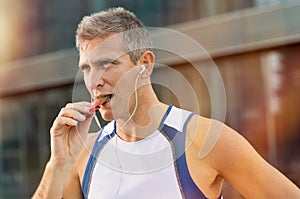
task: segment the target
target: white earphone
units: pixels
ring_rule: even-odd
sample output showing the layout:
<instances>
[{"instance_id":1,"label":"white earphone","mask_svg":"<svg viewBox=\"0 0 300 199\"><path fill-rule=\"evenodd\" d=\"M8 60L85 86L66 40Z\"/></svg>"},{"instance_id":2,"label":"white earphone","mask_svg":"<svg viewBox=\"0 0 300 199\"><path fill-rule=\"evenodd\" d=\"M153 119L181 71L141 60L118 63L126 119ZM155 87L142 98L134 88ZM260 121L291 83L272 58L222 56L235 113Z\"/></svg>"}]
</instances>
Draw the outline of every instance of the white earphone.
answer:
<instances>
[{"instance_id":1,"label":"white earphone","mask_svg":"<svg viewBox=\"0 0 300 199\"><path fill-rule=\"evenodd\" d=\"M146 70L146 66L144 64L140 66L143 68L139 71L138 75L140 75Z\"/></svg>"}]
</instances>

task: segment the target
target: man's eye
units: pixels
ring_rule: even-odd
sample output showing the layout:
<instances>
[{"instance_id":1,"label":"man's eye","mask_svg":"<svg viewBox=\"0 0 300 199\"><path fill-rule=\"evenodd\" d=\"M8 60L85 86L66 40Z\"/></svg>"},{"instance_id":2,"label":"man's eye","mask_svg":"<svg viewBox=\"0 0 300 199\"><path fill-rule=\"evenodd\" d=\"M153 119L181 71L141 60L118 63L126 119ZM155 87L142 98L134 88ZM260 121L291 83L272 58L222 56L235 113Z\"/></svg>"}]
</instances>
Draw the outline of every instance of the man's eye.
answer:
<instances>
[{"instance_id":1,"label":"man's eye","mask_svg":"<svg viewBox=\"0 0 300 199\"><path fill-rule=\"evenodd\" d=\"M116 65L119 63L118 60L115 60L111 62L111 64Z\"/></svg>"},{"instance_id":2,"label":"man's eye","mask_svg":"<svg viewBox=\"0 0 300 199\"><path fill-rule=\"evenodd\" d=\"M105 68L109 67L112 63L113 62L107 61L103 61L102 64L103 67Z\"/></svg>"},{"instance_id":3,"label":"man's eye","mask_svg":"<svg viewBox=\"0 0 300 199\"><path fill-rule=\"evenodd\" d=\"M102 67L107 69L108 68L114 65L117 65L118 63L118 61L116 60L112 61L103 61L101 64Z\"/></svg>"},{"instance_id":4,"label":"man's eye","mask_svg":"<svg viewBox=\"0 0 300 199\"><path fill-rule=\"evenodd\" d=\"M90 69L90 66L88 65L82 65L81 67L80 65L80 70L83 71Z\"/></svg>"}]
</instances>

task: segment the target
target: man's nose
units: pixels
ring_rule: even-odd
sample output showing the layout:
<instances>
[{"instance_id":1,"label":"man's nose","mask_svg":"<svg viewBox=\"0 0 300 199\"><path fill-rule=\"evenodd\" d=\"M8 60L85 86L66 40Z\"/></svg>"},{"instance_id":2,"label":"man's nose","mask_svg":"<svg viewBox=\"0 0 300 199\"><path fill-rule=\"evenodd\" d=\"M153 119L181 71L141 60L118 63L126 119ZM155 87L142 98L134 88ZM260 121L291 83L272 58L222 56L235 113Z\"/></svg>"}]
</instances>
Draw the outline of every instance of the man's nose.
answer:
<instances>
[{"instance_id":1,"label":"man's nose","mask_svg":"<svg viewBox=\"0 0 300 199\"><path fill-rule=\"evenodd\" d=\"M103 77L104 73L104 70L94 69L92 69L90 74L88 78L88 84L91 89L97 89L95 88L100 87L104 85L104 81Z\"/></svg>"}]
</instances>

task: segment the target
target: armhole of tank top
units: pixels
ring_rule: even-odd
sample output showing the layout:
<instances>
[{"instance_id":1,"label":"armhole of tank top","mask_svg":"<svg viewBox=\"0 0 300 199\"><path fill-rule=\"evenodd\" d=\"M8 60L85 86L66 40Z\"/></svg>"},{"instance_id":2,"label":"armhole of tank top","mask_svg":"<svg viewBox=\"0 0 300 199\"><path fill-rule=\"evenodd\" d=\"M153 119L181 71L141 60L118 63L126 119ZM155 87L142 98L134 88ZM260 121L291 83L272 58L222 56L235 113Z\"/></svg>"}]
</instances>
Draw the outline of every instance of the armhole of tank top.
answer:
<instances>
[{"instance_id":1,"label":"armhole of tank top","mask_svg":"<svg viewBox=\"0 0 300 199\"><path fill-rule=\"evenodd\" d=\"M186 167L182 169L183 177L186 178L187 181L185 182L189 184L193 191L193 193L189 193L189 196L192 196L192 198L196 198L207 199L207 197L205 195L196 184L193 179L189 171L186 158L186 156L184 153L184 167ZM182 132L186 137L187 133L186 134L187 127L188 125L191 120L191 118L196 114L193 112L191 112L188 117L187 117L185 122L184 125ZM183 186L185 186L184 184ZM186 194L188 194L187 192Z\"/></svg>"},{"instance_id":2,"label":"armhole of tank top","mask_svg":"<svg viewBox=\"0 0 300 199\"><path fill-rule=\"evenodd\" d=\"M200 159L202 154L202 158L209 154L209 153L213 148L215 144L220 136L221 132L221 122L220 124L217 120L216 123L217 126L212 127L210 128L215 128L217 127L217 134L215 135L215 139L209 141L210 143L210 144L205 140L205 142L203 143L201 148L199 152L199 157ZM191 113L188 118L184 126L184 129L183 131L186 135L186 129L191 119L195 114L196 113ZM201 155L201 151L204 145L207 149L206 153L202 153ZM222 190L218 198L219 199L223 199ZM201 196L207 198L201 190L195 185L200 192L204 195ZM213 135L208 135L208 132L205 137L205 139L207 139ZM188 170L188 175L190 175L192 181L195 183L192 178ZM186 165L187 167L187 163L186 161ZM215 121L214 119L213 121Z\"/></svg>"},{"instance_id":3,"label":"armhole of tank top","mask_svg":"<svg viewBox=\"0 0 300 199\"><path fill-rule=\"evenodd\" d=\"M188 169L185 153L185 152L180 151L180 145L179 147L174 145L174 140L178 145L178 140L179 137L184 136L185 137L182 137L183 144L185 145L185 141L186 131L188 125L191 119L195 114L194 112L190 112L186 118L185 119L182 130L178 130L164 123L162 125L161 131L166 137L167 135L166 139L170 142L174 155L174 164L177 177L179 181L178 181L180 189L183 195L183 198L198 198L205 199L207 198L197 186L192 178ZM173 135L167 132L172 129L175 131ZM176 136L180 136L177 138L176 137Z\"/></svg>"}]
</instances>

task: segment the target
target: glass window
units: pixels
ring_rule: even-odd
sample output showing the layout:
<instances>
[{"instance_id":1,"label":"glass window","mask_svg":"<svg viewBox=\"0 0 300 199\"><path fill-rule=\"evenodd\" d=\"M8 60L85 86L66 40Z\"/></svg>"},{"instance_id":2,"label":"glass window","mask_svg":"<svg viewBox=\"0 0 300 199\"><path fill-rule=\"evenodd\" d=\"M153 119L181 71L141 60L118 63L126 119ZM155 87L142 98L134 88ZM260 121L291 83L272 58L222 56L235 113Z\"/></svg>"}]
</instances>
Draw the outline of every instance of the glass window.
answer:
<instances>
[{"instance_id":1,"label":"glass window","mask_svg":"<svg viewBox=\"0 0 300 199\"><path fill-rule=\"evenodd\" d=\"M49 130L52 125L52 123L61 107L72 100L72 86L24 94L6 97L0 99L0 125L0 177L0 198L29 198L36 187L42 174L42 169L49 158L50 150Z\"/></svg>"}]
</instances>

